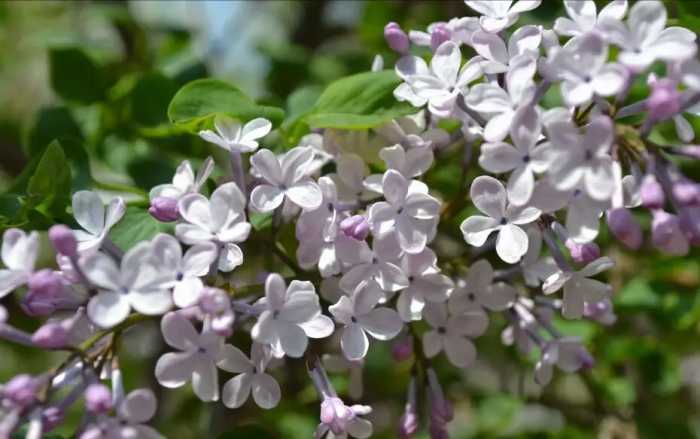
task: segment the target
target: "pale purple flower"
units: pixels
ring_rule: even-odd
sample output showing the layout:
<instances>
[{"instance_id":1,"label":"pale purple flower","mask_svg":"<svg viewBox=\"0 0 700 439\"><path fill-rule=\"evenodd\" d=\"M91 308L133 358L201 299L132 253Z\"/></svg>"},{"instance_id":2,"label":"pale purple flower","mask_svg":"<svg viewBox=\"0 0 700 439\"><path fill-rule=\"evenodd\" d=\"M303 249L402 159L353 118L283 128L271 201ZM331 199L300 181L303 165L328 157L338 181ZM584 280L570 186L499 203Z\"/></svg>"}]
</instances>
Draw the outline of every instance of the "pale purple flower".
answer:
<instances>
[{"instance_id":1,"label":"pale purple flower","mask_svg":"<svg viewBox=\"0 0 700 439\"><path fill-rule=\"evenodd\" d=\"M388 169L396 170L407 179L415 178L423 174L432 166L433 160L433 150L429 147L421 147L411 148L407 150L402 146L397 144L393 146L383 148L380 152L380 156L387 166Z\"/></svg>"},{"instance_id":2,"label":"pale purple flower","mask_svg":"<svg viewBox=\"0 0 700 439\"><path fill-rule=\"evenodd\" d=\"M245 198L238 187L233 181L220 186L214 191L209 199L200 194L189 194L182 198L179 203L180 213L185 222L176 225L175 233L179 240L186 244L191 245L212 242L219 247L218 269L225 272L231 271L243 263L243 253L237 244L247 239L252 226L246 221L245 212Z\"/></svg>"},{"instance_id":3,"label":"pale purple flower","mask_svg":"<svg viewBox=\"0 0 700 439\"><path fill-rule=\"evenodd\" d=\"M434 252L426 247L422 252L414 255L408 253L402 257L401 265L408 280L408 286L400 292L396 305L397 310L403 321L408 322L421 319L426 302L445 302L455 286L450 278L441 273L437 265L437 258Z\"/></svg>"},{"instance_id":4,"label":"pale purple flower","mask_svg":"<svg viewBox=\"0 0 700 439\"><path fill-rule=\"evenodd\" d=\"M532 10L536 8L541 4L541 0L519 0L514 2L511 0L500 0L496 1L488 0L465 0L466 5L482 15L480 18L480 24L483 30L493 33L497 33L509 27L517 21L520 13Z\"/></svg>"},{"instance_id":5,"label":"pale purple flower","mask_svg":"<svg viewBox=\"0 0 700 439\"><path fill-rule=\"evenodd\" d=\"M70 258L77 256L77 242L74 234L72 230L63 224L58 224L51 227L48 233L49 239L57 252Z\"/></svg>"},{"instance_id":6,"label":"pale purple flower","mask_svg":"<svg viewBox=\"0 0 700 439\"><path fill-rule=\"evenodd\" d=\"M682 256L687 254L689 250L689 244L688 240L681 229L679 219L677 215L670 214L662 210L654 210L652 224L652 245L664 253L676 256Z\"/></svg>"},{"instance_id":7,"label":"pale purple flower","mask_svg":"<svg viewBox=\"0 0 700 439\"><path fill-rule=\"evenodd\" d=\"M526 233L520 226L533 222L540 216L540 210L534 207L517 208L511 205L507 205L507 196L506 191L501 182L490 176L479 176L473 182L470 189L471 200L478 209L488 216L478 215L472 216L463 221L460 227L466 242L477 247L481 247L492 232L497 232L496 251L499 257L507 263L516 263L528 250L528 237Z\"/></svg>"},{"instance_id":8,"label":"pale purple flower","mask_svg":"<svg viewBox=\"0 0 700 439\"><path fill-rule=\"evenodd\" d=\"M456 316L448 314L448 310L446 304L427 304L423 312L424 319L430 325L431 329L424 333L422 340L424 353L429 358L434 357L443 350L450 361L454 366L462 368L469 366L476 359L476 349L469 337L477 337L484 333L488 325L488 319L483 311L466 312Z\"/></svg>"},{"instance_id":9,"label":"pale purple flower","mask_svg":"<svg viewBox=\"0 0 700 439\"><path fill-rule=\"evenodd\" d=\"M535 379L538 384L545 385L551 381L554 365L566 372L575 372L583 368L588 368L592 366L593 360L583 346L580 339L576 337L563 337L546 343L542 350L540 359L535 366Z\"/></svg>"},{"instance_id":10,"label":"pale purple flower","mask_svg":"<svg viewBox=\"0 0 700 439\"><path fill-rule=\"evenodd\" d=\"M391 49L400 54L406 54L410 47L410 42L408 36L396 22L389 22L384 28L384 36L385 40Z\"/></svg>"},{"instance_id":11,"label":"pale purple flower","mask_svg":"<svg viewBox=\"0 0 700 439\"><path fill-rule=\"evenodd\" d=\"M371 437L373 430L372 422L360 417L371 413L371 407L362 405L357 405L347 406L341 399L336 396L325 395L321 404L320 423L317 428L315 434L315 439L345 439L350 438L365 439Z\"/></svg>"},{"instance_id":12,"label":"pale purple flower","mask_svg":"<svg viewBox=\"0 0 700 439\"><path fill-rule=\"evenodd\" d=\"M138 389L129 393L117 407L116 417L107 417L99 418L95 423L88 425L80 436L80 439L118 439L127 438L150 439L163 439L164 437L153 428L144 424L155 415L157 404L153 392L149 389Z\"/></svg>"},{"instance_id":13,"label":"pale purple flower","mask_svg":"<svg viewBox=\"0 0 700 439\"><path fill-rule=\"evenodd\" d=\"M39 243L39 237L37 232L32 232L28 234L21 230L17 229L8 229L3 235L1 254L2 261L6 268L0 270L0 298L4 297L15 289L29 281L32 274L38 253Z\"/></svg>"},{"instance_id":14,"label":"pale purple flower","mask_svg":"<svg viewBox=\"0 0 700 439\"><path fill-rule=\"evenodd\" d=\"M447 34L447 38L458 45L470 43L471 37L474 31L480 29L478 17L461 17L459 18L453 18L446 22L435 22L430 24L427 28L427 32L412 30L408 33L411 42L419 46L436 48L433 45L433 40L439 37L433 37L433 33ZM442 35L440 39L445 38Z\"/></svg>"},{"instance_id":15,"label":"pale purple flower","mask_svg":"<svg viewBox=\"0 0 700 439\"><path fill-rule=\"evenodd\" d=\"M607 19L613 19L618 21L622 21L627 11L628 4L627 0L615 0L611 1L598 12L594 0L564 0L564 6L567 13L570 18L561 17L556 19L553 29L557 34L565 36L578 36L595 30L600 20Z\"/></svg>"},{"instance_id":16,"label":"pale purple flower","mask_svg":"<svg viewBox=\"0 0 700 439\"><path fill-rule=\"evenodd\" d=\"M93 413L107 413L113 408L112 394L108 387L100 383L95 383L88 386L85 391L85 405L87 410Z\"/></svg>"},{"instance_id":17,"label":"pale purple flower","mask_svg":"<svg viewBox=\"0 0 700 439\"><path fill-rule=\"evenodd\" d=\"M522 272L524 281L527 286L534 287L539 287L541 283L558 270L555 261L550 257L541 258L542 239L542 235L538 227L534 226L528 228L527 232L528 238L528 248L527 252L522 259L520 265Z\"/></svg>"},{"instance_id":18,"label":"pale purple flower","mask_svg":"<svg viewBox=\"0 0 700 439\"><path fill-rule=\"evenodd\" d=\"M640 191L641 201L644 207L651 209L662 209L665 203L665 194L662 187L656 179L653 174L646 174L642 180Z\"/></svg>"},{"instance_id":19,"label":"pale purple flower","mask_svg":"<svg viewBox=\"0 0 700 439\"><path fill-rule=\"evenodd\" d=\"M336 241L336 251L339 259L350 268L344 273L339 283L341 290L351 293L370 282L376 282L383 291L390 292L395 292L408 286L408 280L400 266L399 259L401 252L398 242L393 234L388 234L384 237L375 237L372 248L364 241L358 241L350 238Z\"/></svg>"},{"instance_id":20,"label":"pale purple flower","mask_svg":"<svg viewBox=\"0 0 700 439\"><path fill-rule=\"evenodd\" d=\"M254 152L258 147L257 140L262 138L268 134L272 128L272 124L267 119L261 118L254 119L244 124L237 120L223 114L219 114L215 119L214 125L216 132L209 130L205 130L198 132L201 138L231 152L244 153Z\"/></svg>"},{"instance_id":21,"label":"pale purple flower","mask_svg":"<svg viewBox=\"0 0 700 439\"><path fill-rule=\"evenodd\" d=\"M177 168L171 183L158 185L152 188L149 193L149 197L152 203L158 198L172 199L177 201L187 194L192 193L198 193L212 172L214 167L214 160L209 156L203 163L196 176L189 161L185 160Z\"/></svg>"},{"instance_id":22,"label":"pale purple flower","mask_svg":"<svg viewBox=\"0 0 700 439\"><path fill-rule=\"evenodd\" d=\"M257 301L256 305L264 309L251 331L252 338L258 343L270 345L276 357L280 357L284 355L295 358L301 357L304 353L308 344L308 337L315 338L325 338L333 332L334 326L332 320L321 313L319 300L312 282L293 280L287 288L284 280L280 275L273 273L268 276L265 285L265 296Z\"/></svg>"},{"instance_id":23,"label":"pale purple flower","mask_svg":"<svg viewBox=\"0 0 700 439\"><path fill-rule=\"evenodd\" d=\"M513 33L510 38L507 47L503 40L497 34L481 31L477 31L472 35L471 44L479 55L481 55L484 59L482 66L484 73L491 74L504 73L508 71L511 61L520 55L527 54L536 59L539 54L539 47L542 40L542 31L540 27L531 25L527 25L520 28Z\"/></svg>"},{"instance_id":24,"label":"pale purple flower","mask_svg":"<svg viewBox=\"0 0 700 439\"><path fill-rule=\"evenodd\" d=\"M470 312L487 310L494 311L504 311L513 304L517 295L515 288L503 282L494 282L494 270L488 261L482 259L477 261L470 266L464 281L458 282L448 302L448 307L451 314L458 315Z\"/></svg>"},{"instance_id":25,"label":"pale purple flower","mask_svg":"<svg viewBox=\"0 0 700 439\"><path fill-rule=\"evenodd\" d=\"M619 241L629 248L634 250L639 249L643 241L643 235L640 224L634 218L629 210L621 207L611 209L606 212L606 218L608 227L610 231L615 237Z\"/></svg>"},{"instance_id":26,"label":"pale purple flower","mask_svg":"<svg viewBox=\"0 0 700 439\"><path fill-rule=\"evenodd\" d=\"M580 318L583 314L586 302L596 302L608 298L612 290L610 285L594 279L592 277L612 267L614 263L609 257L602 257L588 264L582 269L578 271L560 271L550 276L544 283L541 290L546 294L551 294L563 288L563 305L562 312L563 316L569 319Z\"/></svg>"},{"instance_id":27,"label":"pale purple flower","mask_svg":"<svg viewBox=\"0 0 700 439\"><path fill-rule=\"evenodd\" d=\"M251 165L262 177L266 182L255 187L251 193L250 198L251 208L261 212L271 212L281 205L286 199L305 210L310 210L318 208L322 201L322 193L317 184L307 176L308 168L313 159L313 149L309 147L296 147L286 152L281 158L277 158L272 152L266 149L261 150L251 157Z\"/></svg>"},{"instance_id":28,"label":"pale purple flower","mask_svg":"<svg viewBox=\"0 0 700 439\"><path fill-rule=\"evenodd\" d=\"M335 159L336 167L336 172L327 175L327 177L332 179L335 183L338 193L337 198L344 202L353 203L359 200L364 201L373 199L379 197L380 188L375 188L368 186L369 170L364 160L357 154L343 152Z\"/></svg>"},{"instance_id":29,"label":"pale purple flower","mask_svg":"<svg viewBox=\"0 0 700 439\"><path fill-rule=\"evenodd\" d=\"M243 405L251 394L256 404L263 409L270 409L275 407L279 402L281 395L281 391L276 379L264 371L272 357L265 347L257 343L253 343L251 350L251 357L249 358L239 349L230 345L224 345L222 359L219 363L219 367L229 372L239 374L224 384L222 392L222 401L228 408L237 408Z\"/></svg>"},{"instance_id":30,"label":"pale purple flower","mask_svg":"<svg viewBox=\"0 0 700 439\"><path fill-rule=\"evenodd\" d=\"M82 253L97 250L107 236L112 227L124 216L126 209L126 205L123 199L120 197L115 198L110 201L106 208L99 196L96 192L86 191L79 191L74 194L72 198L72 206L73 214L77 222L84 230L74 230L75 236L78 243L78 251Z\"/></svg>"}]
</instances>

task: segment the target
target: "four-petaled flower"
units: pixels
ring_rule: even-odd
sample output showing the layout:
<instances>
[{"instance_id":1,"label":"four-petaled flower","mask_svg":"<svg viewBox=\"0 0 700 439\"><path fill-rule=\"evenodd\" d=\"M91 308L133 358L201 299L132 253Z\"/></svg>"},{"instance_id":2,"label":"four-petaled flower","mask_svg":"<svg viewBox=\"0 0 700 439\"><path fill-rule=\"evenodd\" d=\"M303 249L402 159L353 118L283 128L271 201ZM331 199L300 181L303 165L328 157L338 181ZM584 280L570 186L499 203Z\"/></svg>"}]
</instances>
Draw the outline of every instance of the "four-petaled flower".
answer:
<instances>
[{"instance_id":1,"label":"four-petaled flower","mask_svg":"<svg viewBox=\"0 0 700 439\"><path fill-rule=\"evenodd\" d=\"M423 313L424 318L431 328L423 334L422 342L425 355L430 359L443 350L451 363L457 367L464 368L471 364L476 358L476 349L469 337L477 337L484 333L488 325L488 319L483 311L471 311L456 316L448 314L448 310L446 304L435 304L431 303L426 306Z\"/></svg>"},{"instance_id":2,"label":"four-petaled flower","mask_svg":"<svg viewBox=\"0 0 700 439\"><path fill-rule=\"evenodd\" d=\"M242 124L237 120L225 115L218 115L215 119L214 125L216 132L209 130L205 130L198 132L201 138L231 152L246 153L253 152L258 148L258 144L257 140L265 136L270 132L272 125L267 119L261 118L254 119L244 124Z\"/></svg>"},{"instance_id":3,"label":"four-petaled flower","mask_svg":"<svg viewBox=\"0 0 700 439\"><path fill-rule=\"evenodd\" d=\"M243 405L252 393L253 399L258 406L264 409L271 409L277 405L281 396L281 391L278 383L271 375L264 372L271 358L269 351L262 345L253 342L250 359L237 348L230 345L224 345L223 359L218 366L227 371L239 374L225 383L222 392L222 401L228 408L237 408Z\"/></svg>"},{"instance_id":4,"label":"four-petaled flower","mask_svg":"<svg viewBox=\"0 0 700 439\"><path fill-rule=\"evenodd\" d=\"M39 238L38 233L34 232L28 234L18 229L8 229L3 235L1 255L2 261L7 268L0 270L0 299L18 287L26 283L33 272L39 246Z\"/></svg>"},{"instance_id":5,"label":"four-petaled flower","mask_svg":"<svg viewBox=\"0 0 700 439\"><path fill-rule=\"evenodd\" d=\"M78 250L81 252L90 252L98 249L106 237L113 226L124 216L126 209L126 205L123 199L119 197L112 199L109 203L106 208L97 193L89 191L79 191L74 194L72 198L72 204L73 214L77 222L84 230L74 230L75 237L78 242Z\"/></svg>"}]
</instances>

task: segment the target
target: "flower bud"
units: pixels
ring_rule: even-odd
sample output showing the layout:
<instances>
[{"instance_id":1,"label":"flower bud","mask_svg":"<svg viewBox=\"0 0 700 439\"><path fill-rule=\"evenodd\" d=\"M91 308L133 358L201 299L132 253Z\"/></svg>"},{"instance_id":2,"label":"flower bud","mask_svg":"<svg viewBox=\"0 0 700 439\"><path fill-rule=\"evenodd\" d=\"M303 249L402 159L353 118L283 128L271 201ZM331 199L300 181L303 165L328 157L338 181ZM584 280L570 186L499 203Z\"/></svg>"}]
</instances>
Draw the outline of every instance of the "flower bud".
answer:
<instances>
[{"instance_id":1,"label":"flower bud","mask_svg":"<svg viewBox=\"0 0 700 439\"><path fill-rule=\"evenodd\" d=\"M224 291L216 288L207 288L203 289L198 303L201 310L206 314L218 314L224 312L230 308L230 300Z\"/></svg>"},{"instance_id":2,"label":"flower bud","mask_svg":"<svg viewBox=\"0 0 700 439\"><path fill-rule=\"evenodd\" d=\"M359 215L355 215L341 221L340 226L341 232L347 236L357 240L365 240L369 234L370 228L369 224L365 217Z\"/></svg>"},{"instance_id":3,"label":"flower bud","mask_svg":"<svg viewBox=\"0 0 700 439\"><path fill-rule=\"evenodd\" d=\"M600 248L594 242L579 244L570 239L566 239L565 244L569 251L572 258L576 263L586 264L600 257Z\"/></svg>"},{"instance_id":4,"label":"flower bud","mask_svg":"<svg viewBox=\"0 0 700 439\"><path fill-rule=\"evenodd\" d=\"M615 237L622 243L629 248L635 250L641 246L643 239L642 231L640 226L636 221L628 210L620 207L608 210L606 216L608 227Z\"/></svg>"},{"instance_id":5,"label":"flower bud","mask_svg":"<svg viewBox=\"0 0 700 439\"><path fill-rule=\"evenodd\" d=\"M391 351L392 356L395 361L400 362L410 359L413 354L413 345L411 337L401 337L392 344Z\"/></svg>"},{"instance_id":6,"label":"flower bud","mask_svg":"<svg viewBox=\"0 0 700 439\"><path fill-rule=\"evenodd\" d=\"M148 211L156 220L163 222L169 222L176 221L179 217L178 200L170 197L157 197L152 200Z\"/></svg>"},{"instance_id":7,"label":"flower bud","mask_svg":"<svg viewBox=\"0 0 700 439\"><path fill-rule=\"evenodd\" d=\"M63 284L59 274L49 269L43 269L36 272L31 275L28 281L29 292L44 297L59 297L63 291Z\"/></svg>"},{"instance_id":8,"label":"flower bud","mask_svg":"<svg viewBox=\"0 0 700 439\"><path fill-rule=\"evenodd\" d=\"M384 29L384 38L391 49L402 55L408 53L410 43L407 34L402 30L398 24L394 22L389 22Z\"/></svg>"},{"instance_id":9,"label":"flower bud","mask_svg":"<svg viewBox=\"0 0 700 439\"><path fill-rule=\"evenodd\" d=\"M43 431L48 432L52 430L62 423L64 418L64 412L58 407L54 406L50 406L43 410L41 414Z\"/></svg>"},{"instance_id":10,"label":"flower bud","mask_svg":"<svg viewBox=\"0 0 700 439\"><path fill-rule=\"evenodd\" d=\"M108 387L100 383L94 383L87 387L85 394L85 401L86 409L91 412L97 414L108 413L113 407L112 395Z\"/></svg>"},{"instance_id":11,"label":"flower bud","mask_svg":"<svg viewBox=\"0 0 700 439\"><path fill-rule=\"evenodd\" d=\"M433 422L431 422L429 430L430 438L433 439L449 439L449 434L446 429L444 424Z\"/></svg>"},{"instance_id":12,"label":"flower bud","mask_svg":"<svg viewBox=\"0 0 700 439\"><path fill-rule=\"evenodd\" d=\"M6 383L2 390L3 396L11 401L19 407L26 407L34 402L39 385L39 382L33 377L27 374L22 374L16 376Z\"/></svg>"},{"instance_id":13,"label":"flower bud","mask_svg":"<svg viewBox=\"0 0 700 439\"><path fill-rule=\"evenodd\" d=\"M657 210L653 212L652 229L652 244L661 251L667 254L679 256L687 254L689 250L689 245L688 241L680 228L680 222L677 216L668 213L662 210Z\"/></svg>"},{"instance_id":14,"label":"flower bud","mask_svg":"<svg viewBox=\"0 0 700 439\"><path fill-rule=\"evenodd\" d=\"M49 239L57 252L70 257L75 257L77 254L77 241L72 230L66 226L61 224L52 226L49 230L48 235Z\"/></svg>"},{"instance_id":15,"label":"flower bud","mask_svg":"<svg viewBox=\"0 0 700 439\"><path fill-rule=\"evenodd\" d=\"M672 185L672 192L674 197L680 204L685 205L696 204L700 198L700 188L698 184L687 179L683 178Z\"/></svg>"},{"instance_id":16,"label":"flower bud","mask_svg":"<svg viewBox=\"0 0 700 439\"><path fill-rule=\"evenodd\" d=\"M700 207L685 207L678 213L680 228L692 246L700 246Z\"/></svg>"},{"instance_id":17,"label":"flower bud","mask_svg":"<svg viewBox=\"0 0 700 439\"><path fill-rule=\"evenodd\" d=\"M402 439L407 439L413 437L416 433L418 429L419 423L419 419L417 414L414 409L413 411L406 411L402 416L399 421L398 430L398 437Z\"/></svg>"},{"instance_id":18,"label":"flower bud","mask_svg":"<svg viewBox=\"0 0 700 439\"><path fill-rule=\"evenodd\" d=\"M50 322L43 325L38 329L35 332L32 336L32 341L36 346L47 349L58 349L66 347L68 342L69 332L62 324L54 322Z\"/></svg>"},{"instance_id":19,"label":"flower bud","mask_svg":"<svg viewBox=\"0 0 700 439\"><path fill-rule=\"evenodd\" d=\"M685 155L700 160L700 145L688 145L680 148L680 152Z\"/></svg>"},{"instance_id":20,"label":"flower bud","mask_svg":"<svg viewBox=\"0 0 700 439\"><path fill-rule=\"evenodd\" d=\"M335 435L346 434L347 424L355 415L351 408L347 407L341 399L337 397L325 397L321 404L320 419L322 423L328 426Z\"/></svg>"},{"instance_id":21,"label":"flower bud","mask_svg":"<svg viewBox=\"0 0 700 439\"><path fill-rule=\"evenodd\" d=\"M664 192L661 186L653 175L649 174L643 178L640 188L640 195L642 204L647 208L652 209L662 209L665 203L665 197Z\"/></svg>"},{"instance_id":22,"label":"flower bud","mask_svg":"<svg viewBox=\"0 0 700 439\"><path fill-rule=\"evenodd\" d=\"M675 82L667 78L663 78L654 81L651 85L652 90L647 101L647 108L650 120L658 121L667 119L679 113L681 106L681 95L678 91Z\"/></svg>"},{"instance_id":23,"label":"flower bud","mask_svg":"<svg viewBox=\"0 0 700 439\"><path fill-rule=\"evenodd\" d=\"M451 31L443 24L438 24L432 29L431 34L431 47L434 52L445 42L451 40Z\"/></svg>"}]
</instances>

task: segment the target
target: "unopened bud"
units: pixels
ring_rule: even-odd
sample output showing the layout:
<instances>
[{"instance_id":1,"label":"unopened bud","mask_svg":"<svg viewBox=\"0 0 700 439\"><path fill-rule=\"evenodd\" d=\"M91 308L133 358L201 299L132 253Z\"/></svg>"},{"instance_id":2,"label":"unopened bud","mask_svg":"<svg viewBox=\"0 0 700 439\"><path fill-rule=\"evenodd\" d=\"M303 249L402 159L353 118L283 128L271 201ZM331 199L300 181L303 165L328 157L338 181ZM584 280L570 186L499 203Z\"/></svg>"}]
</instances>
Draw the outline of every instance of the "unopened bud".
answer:
<instances>
[{"instance_id":1,"label":"unopened bud","mask_svg":"<svg viewBox=\"0 0 700 439\"><path fill-rule=\"evenodd\" d=\"M593 242L579 244L568 238L564 243L569 251L572 258L576 263L586 264L600 257L600 248Z\"/></svg>"},{"instance_id":2,"label":"unopened bud","mask_svg":"<svg viewBox=\"0 0 700 439\"><path fill-rule=\"evenodd\" d=\"M77 253L77 241L72 230L65 225L59 224L60 225L55 225L50 228L48 234L49 239L57 252L70 257L75 257Z\"/></svg>"},{"instance_id":3,"label":"unopened bud","mask_svg":"<svg viewBox=\"0 0 700 439\"><path fill-rule=\"evenodd\" d=\"M52 430L62 423L64 418L64 412L58 407L54 406L50 406L45 409L41 412L42 420L42 425L44 432L48 432Z\"/></svg>"},{"instance_id":4,"label":"unopened bud","mask_svg":"<svg viewBox=\"0 0 700 439\"><path fill-rule=\"evenodd\" d=\"M675 82L667 78L663 78L654 81L651 85L652 89L651 93L647 101L647 107L650 119L658 121L667 119L679 113L681 106L681 94L679 93Z\"/></svg>"},{"instance_id":5,"label":"unopened bud","mask_svg":"<svg viewBox=\"0 0 700 439\"><path fill-rule=\"evenodd\" d=\"M680 222L677 216L668 213L662 210L657 210L653 212L652 229L652 244L661 251L667 254L679 256L687 254L689 250L689 245L688 241L680 228Z\"/></svg>"},{"instance_id":6,"label":"unopened bud","mask_svg":"<svg viewBox=\"0 0 700 439\"><path fill-rule=\"evenodd\" d=\"M402 337L394 342L391 348L391 352L392 356L395 361L400 362L410 359L413 354L413 347L412 338L408 337Z\"/></svg>"},{"instance_id":7,"label":"unopened bud","mask_svg":"<svg viewBox=\"0 0 700 439\"><path fill-rule=\"evenodd\" d=\"M108 387L100 383L96 383L89 385L85 392L85 399L86 409L91 412L97 414L107 413L112 409L113 405L112 394Z\"/></svg>"},{"instance_id":8,"label":"unopened bud","mask_svg":"<svg viewBox=\"0 0 700 439\"><path fill-rule=\"evenodd\" d=\"M384 29L384 38L391 49L402 55L408 53L410 43L407 34L402 30L398 24L394 22L389 22Z\"/></svg>"},{"instance_id":9,"label":"unopened bud","mask_svg":"<svg viewBox=\"0 0 700 439\"><path fill-rule=\"evenodd\" d=\"M26 407L34 402L39 384L35 378L27 374L22 374L16 376L6 383L2 390L3 396L18 406L22 407Z\"/></svg>"},{"instance_id":10,"label":"unopened bud","mask_svg":"<svg viewBox=\"0 0 700 439\"><path fill-rule=\"evenodd\" d=\"M665 194L660 184L653 175L646 175L642 181L640 188L640 195L642 204L647 208L652 209L659 209L663 208L665 201Z\"/></svg>"},{"instance_id":11,"label":"unopened bud","mask_svg":"<svg viewBox=\"0 0 700 439\"><path fill-rule=\"evenodd\" d=\"M438 24L432 29L431 34L431 47L434 52L445 42L451 40L451 31L443 24Z\"/></svg>"},{"instance_id":12,"label":"unopened bud","mask_svg":"<svg viewBox=\"0 0 700 439\"><path fill-rule=\"evenodd\" d=\"M347 236L357 240L365 240L369 234L370 228L369 224L365 217L359 215L355 215L341 221L340 226L341 232Z\"/></svg>"},{"instance_id":13,"label":"unopened bud","mask_svg":"<svg viewBox=\"0 0 700 439\"><path fill-rule=\"evenodd\" d=\"M163 222L169 222L176 221L179 217L178 200L170 197L157 197L152 200L148 211L156 220Z\"/></svg>"},{"instance_id":14,"label":"unopened bud","mask_svg":"<svg viewBox=\"0 0 700 439\"><path fill-rule=\"evenodd\" d=\"M638 249L642 245L643 237L641 227L626 208L614 208L606 212L606 216L609 229L617 239L627 247L634 250Z\"/></svg>"},{"instance_id":15,"label":"unopened bud","mask_svg":"<svg viewBox=\"0 0 700 439\"><path fill-rule=\"evenodd\" d=\"M41 326L32 336L32 342L37 346L46 349L58 349L66 347L68 342L69 332L62 324L54 322L50 322Z\"/></svg>"},{"instance_id":16,"label":"unopened bud","mask_svg":"<svg viewBox=\"0 0 700 439\"><path fill-rule=\"evenodd\" d=\"M680 227L690 244L694 246L700 246L700 207L698 206L684 207L678 214Z\"/></svg>"},{"instance_id":17,"label":"unopened bud","mask_svg":"<svg viewBox=\"0 0 700 439\"><path fill-rule=\"evenodd\" d=\"M674 197L680 204L685 205L696 204L700 198L700 186L694 182L684 178L673 184L672 189Z\"/></svg>"}]
</instances>

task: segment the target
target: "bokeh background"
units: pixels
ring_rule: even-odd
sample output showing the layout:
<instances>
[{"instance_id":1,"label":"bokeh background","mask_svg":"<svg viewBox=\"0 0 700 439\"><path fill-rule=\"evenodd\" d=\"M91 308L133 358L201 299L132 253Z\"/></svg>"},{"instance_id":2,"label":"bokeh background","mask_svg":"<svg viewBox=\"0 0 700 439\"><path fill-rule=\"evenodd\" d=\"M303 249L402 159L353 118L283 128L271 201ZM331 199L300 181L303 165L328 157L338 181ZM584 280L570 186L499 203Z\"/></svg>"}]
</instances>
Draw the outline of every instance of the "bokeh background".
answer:
<instances>
[{"instance_id":1,"label":"bokeh background","mask_svg":"<svg viewBox=\"0 0 700 439\"><path fill-rule=\"evenodd\" d=\"M396 58L383 43L382 26L394 20L405 29L424 29L431 22L471 14L462 1L313 1L192 1L8 1L0 4L0 230L12 226L44 228L67 214L44 209L26 209L21 203L28 178L51 139L60 139L73 175L72 190L88 187L129 195L133 205L139 205L149 187L169 180L179 162L187 157L197 163L216 150L193 136L178 134L169 127L165 110L174 92L189 80L210 76L230 81L261 102L285 107L289 114L308 107L327 83L349 74L369 70L375 55L381 54L390 69ZM618 323L606 328L587 322L556 322L562 332L582 337L598 363L592 371L576 375L557 374L551 385L541 390L531 379L535 358L525 358L500 343L500 331L506 323L496 318L488 334L477 341L479 361L464 372L435 362L449 397L456 405L456 418L451 425L452 437L591 438L700 438L700 259L696 250L685 258L667 258L650 248L632 254L618 247L604 232L601 241L605 252L619 261L610 278L614 288ZM171 438L309 438L318 421L318 402L301 362L290 362L275 373L282 381L283 401L274 411L263 411L250 404L234 412L218 404L201 404L186 387L177 391L159 389L152 376L156 357L164 350L156 325L145 324L125 335L120 350L127 388L149 384L156 390L161 405L154 425ZM374 407L375 438L395 437L395 424L403 408L411 362L394 363L388 343L376 343L366 361L364 402ZM64 356L19 348L0 342L0 383L20 372L41 373ZM667 1L670 19L699 32L698 1ZM555 17L564 13L559 1L546 0L541 8L521 17L522 22L550 25ZM23 320L16 304L8 302L13 324L31 330L34 323ZM348 386L343 374L332 376L340 392ZM684 164L687 174L699 177L696 164ZM75 409L68 424L75 427L82 414ZM55 433L68 438L71 430L61 427ZM443 179L448 182L453 168L446 168ZM659 135L672 132L672 127L662 127ZM44 262L52 263L48 250Z\"/></svg>"}]
</instances>

